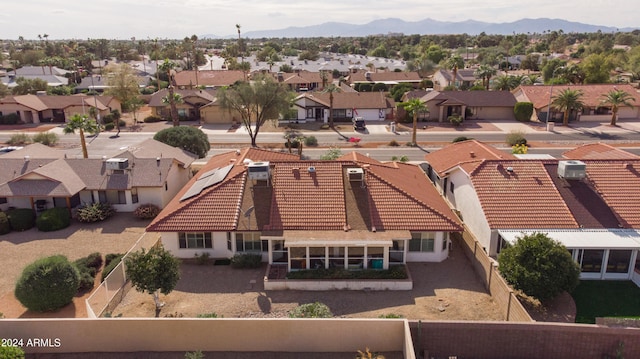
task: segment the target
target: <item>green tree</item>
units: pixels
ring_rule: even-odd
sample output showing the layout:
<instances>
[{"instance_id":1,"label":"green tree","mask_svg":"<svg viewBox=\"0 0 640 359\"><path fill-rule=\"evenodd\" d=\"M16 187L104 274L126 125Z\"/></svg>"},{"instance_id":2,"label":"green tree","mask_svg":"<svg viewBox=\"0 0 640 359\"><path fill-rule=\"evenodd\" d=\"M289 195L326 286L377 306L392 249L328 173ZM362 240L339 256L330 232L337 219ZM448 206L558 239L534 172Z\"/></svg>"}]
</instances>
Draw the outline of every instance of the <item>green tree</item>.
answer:
<instances>
[{"instance_id":1,"label":"green tree","mask_svg":"<svg viewBox=\"0 0 640 359\"><path fill-rule=\"evenodd\" d=\"M614 66L611 62L605 55L601 54L592 54L588 56L581 62L580 67L584 73L584 83L605 83L610 82L610 71L613 70Z\"/></svg>"},{"instance_id":2,"label":"green tree","mask_svg":"<svg viewBox=\"0 0 640 359\"><path fill-rule=\"evenodd\" d=\"M271 76L259 75L250 83L243 81L238 82L231 86L218 90L218 96L221 108L228 110L237 112L241 117L242 123L247 130L251 139L251 146L256 147L256 139L262 125L269 119L277 119L279 114L289 109L292 96L291 92L284 86L276 81Z\"/></svg>"},{"instance_id":3,"label":"green tree","mask_svg":"<svg viewBox=\"0 0 640 359\"><path fill-rule=\"evenodd\" d=\"M21 347L13 346L0 346L0 359L25 359L25 354Z\"/></svg>"},{"instance_id":4,"label":"green tree","mask_svg":"<svg viewBox=\"0 0 640 359\"><path fill-rule=\"evenodd\" d=\"M38 78L29 79L22 77L18 77L16 80L16 86L12 90L12 94L16 95L37 94L38 91L46 91L48 85L46 81Z\"/></svg>"},{"instance_id":5,"label":"green tree","mask_svg":"<svg viewBox=\"0 0 640 359\"><path fill-rule=\"evenodd\" d=\"M454 90L457 89L457 75L459 68L464 68L464 61L461 56L454 54L446 60L445 65L445 67L451 70L453 75L453 86Z\"/></svg>"},{"instance_id":6,"label":"green tree","mask_svg":"<svg viewBox=\"0 0 640 359\"><path fill-rule=\"evenodd\" d=\"M564 112L563 121L563 125L568 125L569 117L570 112L574 110L579 110L583 108L584 104L581 99L583 95L583 91L568 88L563 90L552 99L552 106L558 110Z\"/></svg>"},{"instance_id":7,"label":"green tree","mask_svg":"<svg viewBox=\"0 0 640 359\"><path fill-rule=\"evenodd\" d=\"M516 120L520 121L521 122L529 122L533 113L534 108L533 103L529 102L517 102L514 107L514 113Z\"/></svg>"},{"instance_id":8,"label":"green tree","mask_svg":"<svg viewBox=\"0 0 640 359\"><path fill-rule=\"evenodd\" d=\"M0 82L0 98L2 98L11 94L11 92L10 90L4 83Z\"/></svg>"},{"instance_id":9,"label":"green tree","mask_svg":"<svg viewBox=\"0 0 640 359\"><path fill-rule=\"evenodd\" d=\"M71 134L78 130L81 142L81 146L83 154L83 158L88 158L88 154L86 142L85 137L85 132L92 134L96 133L98 130L98 126L95 120L76 114L71 117L68 121L62 131L66 134Z\"/></svg>"},{"instance_id":10,"label":"green tree","mask_svg":"<svg viewBox=\"0 0 640 359\"><path fill-rule=\"evenodd\" d=\"M112 74L112 75L106 77L106 83L109 87L105 90L106 94L115 97L122 104L124 108L123 110L128 110L127 106L131 101L139 96L139 85L132 68L128 64L122 63L118 65L109 66L105 68L105 72Z\"/></svg>"},{"instance_id":11,"label":"green tree","mask_svg":"<svg viewBox=\"0 0 640 359\"><path fill-rule=\"evenodd\" d=\"M179 126L179 118L175 100L174 85L174 81L171 71L176 67L175 63L166 59L160 66L161 71L167 74L169 81L168 90L169 94L168 96L170 108L170 112L172 121L174 127Z\"/></svg>"},{"instance_id":12,"label":"green tree","mask_svg":"<svg viewBox=\"0 0 640 359\"><path fill-rule=\"evenodd\" d=\"M78 290L79 282L79 274L76 268L68 261L66 257L58 255L44 258L37 260L26 267L23 271L16 285L14 293L16 297L27 309L40 312L51 311L61 308L72 302L74 297Z\"/></svg>"},{"instance_id":13,"label":"green tree","mask_svg":"<svg viewBox=\"0 0 640 359\"><path fill-rule=\"evenodd\" d=\"M526 294L542 301L546 301L555 297L563 291L572 291L579 282L580 269L573 260L570 253L564 245L550 238L545 233L535 233L518 237L516 243L502 250L498 258L500 272L507 282Z\"/></svg>"},{"instance_id":14,"label":"green tree","mask_svg":"<svg viewBox=\"0 0 640 359\"><path fill-rule=\"evenodd\" d=\"M417 121L418 113L423 112L428 112L428 108L425 103L418 98L415 98L400 104L406 111L412 115L413 121L412 144L414 147L417 143Z\"/></svg>"},{"instance_id":15,"label":"green tree","mask_svg":"<svg viewBox=\"0 0 640 359\"><path fill-rule=\"evenodd\" d=\"M485 64L481 65L476 69L474 73L475 77L482 79L482 83L486 90L489 90L490 79L497 73L497 70L493 67L489 65Z\"/></svg>"},{"instance_id":16,"label":"green tree","mask_svg":"<svg viewBox=\"0 0 640 359\"><path fill-rule=\"evenodd\" d=\"M342 151L337 147L331 147L333 148L329 148L325 154L321 155L320 159L323 160L334 160L342 156Z\"/></svg>"},{"instance_id":17,"label":"green tree","mask_svg":"<svg viewBox=\"0 0 640 359\"><path fill-rule=\"evenodd\" d=\"M154 139L171 146L179 148L197 155L200 159L206 157L208 152L210 149L210 144L207 135L199 129L189 126L179 126L164 129L158 132L154 135Z\"/></svg>"},{"instance_id":18,"label":"green tree","mask_svg":"<svg viewBox=\"0 0 640 359\"><path fill-rule=\"evenodd\" d=\"M628 93L622 90L610 90L607 94L603 95L604 98L600 101L604 104L611 105L611 109L612 115L610 125L615 126L616 124L617 116L620 106L632 106L631 102L636 100Z\"/></svg>"},{"instance_id":19,"label":"green tree","mask_svg":"<svg viewBox=\"0 0 640 359\"><path fill-rule=\"evenodd\" d=\"M156 306L156 317L159 317L160 311L163 305L160 301L159 294L167 295L173 291L180 277L179 266L180 262L171 253L160 246L154 246L148 252L143 249L130 255L125 259L126 271L126 275L131 281L136 290L140 292L145 292L152 295Z\"/></svg>"},{"instance_id":20,"label":"green tree","mask_svg":"<svg viewBox=\"0 0 640 359\"><path fill-rule=\"evenodd\" d=\"M325 93L329 93L330 106L329 113L329 124L330 128L334 128L333 108L334 100L334 93L342 92L341 88L332 83L325 87L323 91L321 92Z\"/></svg>"}]
</instances>

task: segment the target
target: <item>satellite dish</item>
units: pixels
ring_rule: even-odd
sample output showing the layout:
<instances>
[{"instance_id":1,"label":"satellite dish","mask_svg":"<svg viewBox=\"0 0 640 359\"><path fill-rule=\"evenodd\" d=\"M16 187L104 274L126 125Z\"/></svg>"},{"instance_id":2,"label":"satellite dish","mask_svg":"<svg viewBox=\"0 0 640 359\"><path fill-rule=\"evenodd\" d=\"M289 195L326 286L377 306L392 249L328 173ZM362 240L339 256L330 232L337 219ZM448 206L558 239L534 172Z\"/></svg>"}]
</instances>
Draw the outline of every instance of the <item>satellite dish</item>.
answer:
<instances>
[{"instance_id":1,"label":"satellite dish","mask_svg":"<svg viewBox=\"0 0 640 359\"><path fill-rule=\"evenodd\" d=\"M244 216L248 218L249 216L250 218L252 211L253 213L254 207L255 206L251 206L251 207L247 209L244 213Z\"/></svg>"}]
</instances>

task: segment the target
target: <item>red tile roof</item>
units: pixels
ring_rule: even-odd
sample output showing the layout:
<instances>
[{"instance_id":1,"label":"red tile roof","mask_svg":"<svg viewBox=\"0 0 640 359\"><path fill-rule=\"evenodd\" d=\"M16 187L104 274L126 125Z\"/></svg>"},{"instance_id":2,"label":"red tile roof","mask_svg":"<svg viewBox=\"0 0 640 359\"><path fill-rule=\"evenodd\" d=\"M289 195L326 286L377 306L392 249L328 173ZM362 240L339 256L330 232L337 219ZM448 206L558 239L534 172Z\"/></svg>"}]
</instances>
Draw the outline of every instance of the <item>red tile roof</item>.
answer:
<instances>
[{"instance_id":1,"label":"red tile roof","mask_svg":"<svg viewBox=\"0 0 640 359\"><path fill-rule=\"evenodd\" d=\"M461 166L468 174L484 160L515 159L513 155L500 150L475 140L467 140L449 145L437 151L432 152L425 155L425 159L438 174L440 177L444 177L448 171L457 166Z\"/></svg>"},{"instance_id":2,"label":"red tile roof","mask_svg":"<svg viewBox=\"0 0 640 359\"><path fill-rule=\"evenodd\" d=\"M471 180L490 228L509 229L532 228L579 228L578 224L574 218L544 167L543 161L527 160L485 160L471 174Z\"/></svg>"},{"instance_id":3,"label":"red tile roof","mask_svg":"<svg viewBox=\"0 0 640 359\"><path fill-rule=\"evenodd\" d=\"M586 85L553 85L553 93L551 93L552 86L521 86L512 92L521 101L528 101L534 103L534 108L538 109L548 107L550 96L554 96L564 90L569 89L579 90L583 92L581 100L587 107L598 107L602 105L603 95L605 95L610 91L616 89L627 92L631 97L635 99L632 103L635 107L640 101L640 93L632 86L628 84L590 84Z\"/></svg>"},{"instance_id":4,"label":"red tile roof","mask_svg":"<svg viewBox=\"0 0 640 359\"><path fill-rule=\"evenodd\" d=\"M595 143L591 144L586 144L565 152L561 155L568 159L586 160L587 159L640 159L640 156L634 154L617 148L604 143Z\"/></svg>"}]
</instances>

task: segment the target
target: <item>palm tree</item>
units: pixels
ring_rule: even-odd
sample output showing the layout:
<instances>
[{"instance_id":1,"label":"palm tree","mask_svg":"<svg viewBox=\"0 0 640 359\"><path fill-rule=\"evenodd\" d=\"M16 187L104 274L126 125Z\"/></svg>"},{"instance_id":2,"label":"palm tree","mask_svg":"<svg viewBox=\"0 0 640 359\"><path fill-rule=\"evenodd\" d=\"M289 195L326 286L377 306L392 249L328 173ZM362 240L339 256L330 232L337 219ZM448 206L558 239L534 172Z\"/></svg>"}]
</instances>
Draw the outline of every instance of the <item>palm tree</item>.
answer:
<instances>
[{"instance_id":1,"label":"palm tree","mask_svg":"<svg viewBox=\"0 0 640 359\"><path fill-rule=\"evenodd\" d=\"M452 70L453 76L453 81L454 89L457 89L456 82L457 84L457 77L458 69L464 67L464 61L461 56L457 55L453 55L448 59L446 60L445 65L448 68Z\"/></svg>"},{"instance_id":2,"label":"palm tree","mask_svg":"<svg viewBox=\"0 0 640 359\"><path fill-rule=\"evenodd\" d=\"M411 113L413 117L413 121L412 144L414 147L417 143L417 119L418 113L423 112L428 112L428 107L419 98L415 98L405 102L401 104L404 109L409 113Z\"/></svg>"},{"instance_id":3,"label":"palm tree","mask_svg":"<svg viewBox=\"0 0 640 359\"><path fill-rule=\"evenodd\" d=\"M168 99L170 106L171 116L172 122L174 127L179 126L179 119L176 105L174 89L174 80L171 71L176 67L175 63L166 59L160 66L161 70L167 73L169 82L168 89L169 92Z\"/></svg>"},{"instance_id":4,"label":"palm tree","mask_svg":"<svg viewBox=\"0 0 640 359\"><path fill-rule=\"evenodd\" d=\"M98 126L95 120L87 118L86 116L81 116L77 114L71 117L63 129L64 134L68 134L75 133L75 130L79 130L79 133L81 141L81 145L83 154L83 158L88 158L88 154L84 132L92 134L98 131Z\"/></svg>"},{"instance_id":5,"label":"palm tree","mask_svg":"<svg viewBox=\"0 0 640 359\"><path fill-rule=\"evenodd\" d=\"M569 115L572 110L579 110L583 108L584 104L581 99L584 93L580 90L571 89L567 88L568 89L563 90L557 95L553 97L552 106L564 113L563 120L563 125L568 125Z\"/></svg>"},{"instance_id":6,"label":"palm tree","mask_svg":"<svg viewBox=\"0 0 640 359\"><path fill-rule=\"evenodd\" d=\"M478 67L474 73L475 76L481 79L482 79L483 86L489 91L490 79L492 76L496 75L497 71L496 69L489 65L483 64Z\"/></svg>"},{"instance_id":7,"label":"palm tree","mask_svg":"<svg viewBox=\"0 0 640 359\"><path fill-rule=\"evenodd\" d=\"M631 102L636 100L628 93L622 90L614 89L603 95L602 103L611 105L611 109L612 115L610 125L612 126L616 126L617 115L620 106L632 106Z\"/></svg>"},{"instance_id":8,"label":"palm tree","mask_svg":"<svg viewBox=\"0 0 640 359\"><path fill-rule=\"evenodd\" d=\"M329 124L330 128L334 128L333 110L334 94L334 93L341 92L341 88L332 83L325 87L322 92L324 93L329 93L330 106L329 119Z\"/></svg>"},{"instance_id":9,"label":"palm tree","mask_svg":"<svg viewBox=\"0 0 640 359\"><path fill-rule=\"evenodd\" d=\"M513 84L514 86L514 82L512 77L508 75L502 75L497 77L494 81L492 86L493 90L500 91L511 91Z\"/></svg>"}]
</instances>

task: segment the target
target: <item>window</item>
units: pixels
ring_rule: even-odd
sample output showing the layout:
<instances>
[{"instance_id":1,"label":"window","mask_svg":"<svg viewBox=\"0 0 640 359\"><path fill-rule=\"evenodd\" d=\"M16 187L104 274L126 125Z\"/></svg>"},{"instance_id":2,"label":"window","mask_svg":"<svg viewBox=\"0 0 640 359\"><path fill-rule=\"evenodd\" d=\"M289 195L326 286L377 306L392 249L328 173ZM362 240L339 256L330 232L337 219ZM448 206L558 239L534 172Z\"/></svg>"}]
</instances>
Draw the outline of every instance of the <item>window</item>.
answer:
<instances>
[{"instance_id":1,"label":"window","mask_svg":"<svg viewBox=\"0 0 640 359\"><path fill-rule=\"evenodd\" d=\"M132 203L138 203L139 199L138 197L137 188L132 188L131 191L132 199Z\"/></svg>"},{"instance_id":2,"label":"window","mask_svg":"<svg viewBox=\"0 0 640 359\"><path fill-rule=\"evenodd\" d=\"M284 240L272 240L272 262L275 263L285 263L285 265L288 261L288 252L284 245Z\"/></svg>"},{"instance_id":3,"label":"window","mask_svg":"<svg viewBox=\"0 0 640 359\"><path fill-rule=\"evenodd\" d=\"M240 232L236 234L236 252L257 252L268 251L268 241L260 241L260 232Z\"/></svg>"},{"instance_id":4,"label":"window","mask_svg":"<svg viewBox=\"0 0 640 359\"><path fill-rule=\"evenodd\" d=\"M346 109L334 109L333 112L333 117L336 118L345 118L347 117L346 113Z\"/></svg>"},{"instance_id":5,"label":"window","mask_svg":"<svg viewBox=\"0 0 640 359\"><path fill-rule=\"evenodd\" d=\"M5 197L0 197L0 204L4 204L7 203L7 198Z\"/></svg>"},{"instance_id":6,"label":"window","mask_svg":"<svg viewBox=\"0 0 640 359\"><path fill-rule=\"evenodd\" d=\"M212 244L212 240L211 233L179 233L179 248L184 249L192 249L199 248L197 249L208 248L213 248Z\"/></svg>"},{"instance_id":7,"label":"window","mask_svg":"<svg viewBox=\"0 0 640 359\"><path fill-rule=\"evenodd\" d=\"M307 269L306 264L306 247L293 247L289 248L291 260L290 268L291 270L302 269Z\"/></svg>"},{"instance_id":8,"label":"window","mask_svg":"<svg viewBox=\"0 0 640 359\"><path fill-rule=\"evenodd\" d=\"M610 250L609 253L607 268L607 273L628 273L629 269L629 265L631 257L631 250Z\"/></svg>"},{"instance_id":9,"label":"window","mask_svg":"<svg viewBox=\"0 0 640 359\"><path fill-rule=\"evenodd\" d=\"M362 269L364 264L364 247L347 247L348 259L348 269Z\"/></svg>"},{"instance_id":10,"label":"window","mask_svg":"<svg viewBox=\"0 0 640 359\"><path fill-rule=\"evenodd\" d=\"M389 262L392 264L399 264L404 263L404 258L405 240L393 240L392 242L392 246L389 251Z\"/></svg>"},{"instance_id":11,"label":"window","mask_svg":"<svg viewBox=\"0 0 640 359\"><path fill-rule=\"evenodd\" d=\"M578 255L579 255L578 261L581 265L581 271L588 273L597 273L601 272L602 260L603 260L604 250L583 250L581 249Z\"/></svg>"},{"instance_id":12,"label":"window","mask_svg":"<svg viewBox=\"0 0 640 359\"><path fill-rule=\"evenodd\" d=\"M328 248L329 252L329 267L332 268L344 268L345 266L345 248L343 247L330 247Z\"/></svg>"},{"instance_id":13,"label":"window","mask_svg":"<svg viewBox=\"0 0 640 359\"><path fill-rule=\"evenodd\" d=\"M447 244L448 240L447 240L446 236L443 236L442 243L442 251L446 251L447 249Z\"/></svg>"},{"instance_id":14,"label":"window","mask_svg":"<svg viewBox=\"0 0 640 359\"><path fill-rule=\"evenodd\" d=\"M314 118L314 109L310 108L306 110L307 114L306 117L309 118Z\"/></svg>"},{"instance_id":15,"label":"window","mask_svg":"<svg viewBox=\"0 0 640 359\"><path fill-rule=\"evenodd\" d=\"M232 244L231 233L229 232L227 232L227 249L230 251L232 251Z\"/></svg>"},{"instance_id":16,"label":"window","mask_svg":"<svg viewBox=\"0 0 640 359\"><path fill-rule=\"evenodd\" d=\"M103 190L98 192L99 203L122 204L126 204L126 196L125 191L109 190L105 191Z\"/></svg>"},{"instance_id":17,"label":"window","mask_svg":"<svg viewBox=\"0 0 640 359\"><path fill-rule=\"evenodd\" d=\"M313 269L324 269L325 267L325 247L309 247L310 268Z\"/></svg>"},{"instance_id":18,"label":"window","mask_svg":"<svg viewBox=\"0 0 640 359\"><path fill-rule=\"evenodd\" d=\"M454 183L452 182L450 182L450 192L453 193L454 193Z\"/></svg>"},{"instance_id":19,"label":"window","mask_svg":"<svg viewBox=\"0 0 640 359\"><path fill-rule=\"evenodd\" d=\"M383 269L384 261L384 247L367 247L367 267L370 269Z\"/></svg>"},{"instance_id":20,"label":"window","mask_svg":"<svg viewBox=\"0 0 640 359\"><path fill-rule=\"evenodd\" d=\"M435 233L429 232L412 232L412 238L409 243L409 252L434 252Z\"/></svg>"}]
</instances>

